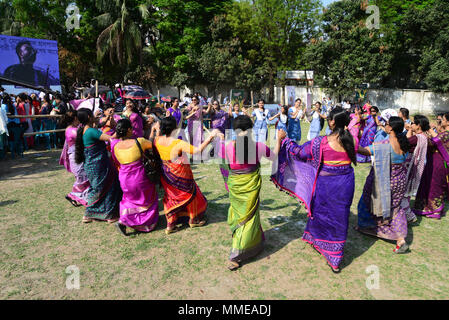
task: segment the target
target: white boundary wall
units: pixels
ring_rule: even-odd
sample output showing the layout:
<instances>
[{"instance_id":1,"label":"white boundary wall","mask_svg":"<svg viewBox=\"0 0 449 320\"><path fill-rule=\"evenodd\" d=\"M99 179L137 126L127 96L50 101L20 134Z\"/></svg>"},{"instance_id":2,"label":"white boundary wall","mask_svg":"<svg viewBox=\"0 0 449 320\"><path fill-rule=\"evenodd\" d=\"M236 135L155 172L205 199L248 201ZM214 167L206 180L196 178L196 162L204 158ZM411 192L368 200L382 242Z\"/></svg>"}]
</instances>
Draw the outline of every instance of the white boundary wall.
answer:
<instances>
[{"instance_id":1,"label":"white boundary wall","mask_svg":"<svg viewBox=\"0 0 449 320\"><path fill-rule=\"evenodd\" d=\"M382 110L390 108L398 109L403 107L409 109L411 114L431 114L445 112L449 112L449 94L441 94L426 90L392 89L368 89L367 91L366 100L370 100L372 105L378 106ZM328 96L322 88L317 87L309 88L309 89L313 96L313 101L321 101L323 97ZM307 93L307 87L296 87L295 89L296 97L306 101ZM280 103L281 101L282 91L280 87L275 87L275 103ZM284 100L288 100L286 96Z\"/></svg>"},{"instance_id":2,"label":"white boundary wall","mask_svg":"<svg viewBox=\"0 0 449 320\"><path fill-rule=\"evenodd\" d=\"M368 89L366 99L371 101L372 105L378 106L382 110L390 108L397 109L403 107L409 109L411 114L431 114L445 112L449 112L449 94L441 94L426 90L392 89ZM312 101L321 101L323 97L328 96L323 88L313 87L295 86L295 92L296 98L301 98L305 103L307 100L307 89L312 93ZM191 93L199 91L206 95L211 96L214 94L203 85L197 85L194 89L185 87L181 89L181 100L186 93ZM166 86L160 89L160 93L164 95L177 96L178 92L176 87ZM282 91L280 87L274 87L274 103L281 104ZM215 95L221 94L222 101L229 93L232 88L232 86L219 88ZM267 88L261 92L254 92L254 99L260 97L265 98L267 95ZM337 100L333 96L333 101ZM287 97L284 98L287 102ZM249 92L246 94L249 96Z\"/></svg>"}]
</instances>

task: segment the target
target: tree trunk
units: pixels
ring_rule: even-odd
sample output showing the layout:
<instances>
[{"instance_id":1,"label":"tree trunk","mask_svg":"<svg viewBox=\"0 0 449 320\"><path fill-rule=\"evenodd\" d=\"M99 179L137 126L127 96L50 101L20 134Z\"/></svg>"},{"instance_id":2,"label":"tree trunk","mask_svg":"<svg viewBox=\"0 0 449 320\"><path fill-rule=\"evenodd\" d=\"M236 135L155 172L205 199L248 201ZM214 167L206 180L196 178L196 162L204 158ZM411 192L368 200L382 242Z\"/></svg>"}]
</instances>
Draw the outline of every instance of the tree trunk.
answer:
<instances>
[{"instance_id":1,"label":"tree trunk","mask_svg":"<svg viewBox=\"0 0 449 320\"><path fill-rule=\"evenodd\" d=\"M272 73L270 73L269 82L269 88L268 103L273 103L274 99L274 78Z\"/></svg>"}]
</instances>

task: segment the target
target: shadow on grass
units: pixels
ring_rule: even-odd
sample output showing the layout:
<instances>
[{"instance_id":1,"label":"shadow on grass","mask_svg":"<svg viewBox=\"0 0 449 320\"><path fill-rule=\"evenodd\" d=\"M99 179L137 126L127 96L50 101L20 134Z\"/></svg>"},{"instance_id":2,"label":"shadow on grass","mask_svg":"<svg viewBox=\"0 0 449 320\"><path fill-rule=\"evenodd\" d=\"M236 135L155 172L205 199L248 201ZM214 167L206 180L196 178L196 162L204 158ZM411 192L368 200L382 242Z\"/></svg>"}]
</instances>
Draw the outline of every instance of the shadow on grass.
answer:
<instances>
[{"instance_id":1,"label":"shadow on grass","mask_svg":"<svg viewBox=\"0 0 449 320\"><path fill-rule=\"evenodd\" d=\"M6 201L1 201L0 203L0 207L5 206L6 206L17 203L19 201L17 200L8 200Z\"/></svg>"},{"instance_id":2,"label":"shadow on grass","mask_svg":"<svg viewBox=\"0 0 449 320\"><path fill-rule=\"evenodd\" d=\"M294 211L293 210L292 216L287 222L277 227L273 227L270 229L264 231L265 242L263 251L261 253L254 257L242 262L242 266L246 264L250 264L252 263L266 258L269 259L271 255L272 255L279 251L291 242L296 240L302 236L306 223L304 220L304 215L299 214L301 207L297 205Z\"/></svg>"},{"instance_id":3,"label":"shadow on grass","mask_svg":"<svg viewBox=\"0 0 449 320\"><path fill-rule=\"evenodd\" d=\"M266 199L262 201L261 200L260 207L261 210L272 211L280 210L288 207L293 206L297 207L297 204L287 204L275 207L268 206L276 202L275 200L271 199Z\"/></svg>"}]
</instances>

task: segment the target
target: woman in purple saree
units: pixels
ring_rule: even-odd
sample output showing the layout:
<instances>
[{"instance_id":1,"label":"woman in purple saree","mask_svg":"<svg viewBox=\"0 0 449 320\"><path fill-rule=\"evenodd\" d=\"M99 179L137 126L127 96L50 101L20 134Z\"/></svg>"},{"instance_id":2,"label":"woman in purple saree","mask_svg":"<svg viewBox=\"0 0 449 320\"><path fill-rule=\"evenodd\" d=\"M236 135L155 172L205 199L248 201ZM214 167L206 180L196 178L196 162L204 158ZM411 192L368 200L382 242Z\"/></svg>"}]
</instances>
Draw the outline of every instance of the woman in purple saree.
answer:
<instances>
[{"instance_id":1,"label":"woman in purple saree","mask_svg":"<svg viewBox=\"0 0 449 320\"><path fill-rule=\"evenodd\" d=\"M326 260L334 273L340 272L339 266L343 258L345 244L347 237L350 209L353 199L355 187L355 177L351 163L356 164L356 148L354 139L346 128L350 121L349 116L340 106L329 112L328 123L332 131L331 135L324 137L320 136L300 146L288 138L284 139L286 135L284 131L279 131L278 144L279 153L278 160L278 170L271 178L277 187L295 197L305 204L309 219L302 240L312 245Z\"/></svg>"},{"instance_id":2,"label":"woman in purple saree","mask_svg":"<svg viewBox=\"0 0 449 320\"><path fill-rule=\"evenodd\" d=\"M121 233L126 236L126 227L132 228L140 232L151 232L156 226L159 218L158 203L158 198L156 190L156 185L149 180L146 176L142 160L142 154L140 150L144 151L152 148L152 142L143 138L133 139L133 128L130 120L126 119L118 120L116 131L117 137L121 140L113 139L111 146L112 154L114 161L118 163L120 167L119 172L120 185L123 192L123 197L120 203L120 219L115 225ZM152 134L152 138L159 126L155 125Z\"/></svg>"},{"instance_id":3,"label":"woman in purple saree","mask_svg":"<svg viewBox=\"0 0 449 320\"><path fill-rule=\"evenodd\" d=\"M431 146L426 132L430 129L429 121L427 117L420 115L416 115L408 130L407 136L410 146L410 152L412 155L408 170L408 180L406 193L401 205L406 211L407 220L412 223L416 222L417 218L410 206L411 197L416 197L418 189L422 180L427 160L427 151L431 152Z\"/></svg>"},{"instance_id":4,"label":"woman in purple saree","mask_svg":"<svg viewBox=\"0 0 449 320\"><path fill-rule=\"evenodd\" d=\"M358 205L358 225L355 229L363 234L377 237L382 239L396 241L396 247L393 252L399 254L406 253L409 247L405 240L407 236L407 220L405 208L401 205L407 189L408 166L410 145L404 131L404 121L398 117L391 117L385 127L385 131L389 135L389 139L381 142L377 142L367 148L359 148L358 153L369 156L374 155L374 164L364 186L363 193Z\"/></svg>"},{"instance_id":5,"label":"woman in purple saree","mask_svg":"<svg viewBox=\"0 0 449 320\"><path fill-rule=\"evenodd\" d=\"M65 198L75 207L83 206L87 206L87 198L90 185L89 181L83 167L83 163L77 164L75 160L75 147L78 125L79 127L79 122L77 118L77 110L69 110L64 116L63 123L67 128L65 134L65 142L60 159L59 164L64 166L68 172L72 173L75 177L75 181L73 185L72 190Z\"/></svg>"},{"instance_id":6,"label":"woman in purple saree","mask_svg":"<svg viewBox=\"0 0 449 320\"><path fill-rule=\"evenodd\" d=\"M433 130L429 130L428 132L432 138L430 139L429 146L430 151L427 154L427 163L424 171L423 178L419 187L414 206L414 214L429 218L440 219L444 212L445 201L449 194L449 171L448 167L449 161L449 131L445 130L441 132L437 133ZM443 129L449 122L449 113L442 116L442 121Z\"/></svg>"},{"instance_id":7,"label":"woman in purple saree","mask_svg":"<svg viewBox=\"0 0 449 320\"><path fill-rule=\"evenodd\" d=\"M379 111L378 107L373 106L370 110L370 113L365 120L365 125L363 131L362 137L361 137L359 142L359 146L363 148L372 145L374 141L377 130L377 123L376 118ZM357 154L357 162L362 163L367 163L371 162L371 156L366 156L361 154Z\"/></svg>"}]
</instances>

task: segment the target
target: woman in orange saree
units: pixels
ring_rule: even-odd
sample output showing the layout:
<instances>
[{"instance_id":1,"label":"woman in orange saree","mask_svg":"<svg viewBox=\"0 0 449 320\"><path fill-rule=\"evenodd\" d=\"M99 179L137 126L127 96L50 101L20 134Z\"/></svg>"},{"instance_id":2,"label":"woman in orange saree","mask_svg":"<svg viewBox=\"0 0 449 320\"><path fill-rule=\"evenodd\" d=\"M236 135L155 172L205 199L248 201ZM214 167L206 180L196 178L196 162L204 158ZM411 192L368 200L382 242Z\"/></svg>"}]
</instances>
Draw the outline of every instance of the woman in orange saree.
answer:
<instances>
[{"instance_id":1,"label":"woman in orange saree","mask_svg":"<svg viewBox=\"0 0 449 320\"><path fill-rule=\"evenodd\" d=\"M204 216L207 208L207 200L201 192L194 179L192 171L188 160L186 154L192 154L201 153L213 140L219 134L219 130L214 130L211 135L197 148L184 141L177 139L177 123L175 118L171 116L162 120L160 126L161 134L154 143L162 161L162 170L161 183L164 190L163 206L167 221L166 235L177 231L177 225L181 217L188 217L188 222L191 228L200 227L204 225L206 221Z\"/></svg>"}]
</instances>

